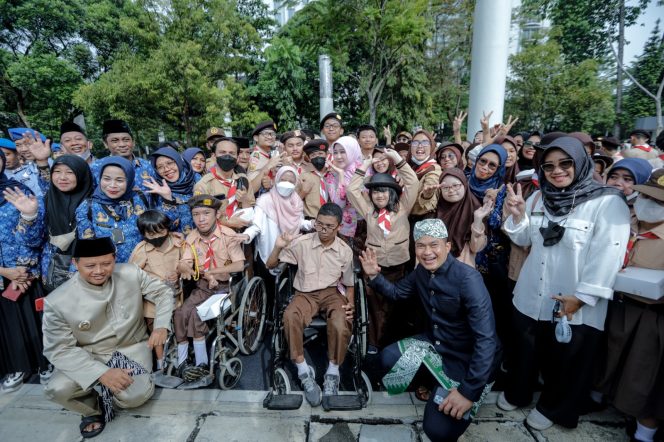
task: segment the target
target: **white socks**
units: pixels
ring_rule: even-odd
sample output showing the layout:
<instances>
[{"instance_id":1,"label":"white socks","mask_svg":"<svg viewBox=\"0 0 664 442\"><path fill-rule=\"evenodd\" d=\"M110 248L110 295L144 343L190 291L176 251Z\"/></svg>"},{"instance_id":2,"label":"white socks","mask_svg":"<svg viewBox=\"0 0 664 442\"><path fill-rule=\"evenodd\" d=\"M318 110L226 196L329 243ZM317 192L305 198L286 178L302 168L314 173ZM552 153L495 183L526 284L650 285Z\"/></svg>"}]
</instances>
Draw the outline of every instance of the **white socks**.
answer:
<instances>
[{"instance_id":1,"label":"white socks","mask_svg":"<svg viewBox=\"0 0 664 442\"><path fill-rule=\"evenodd\" d=\"M298 371L298 376L300 376L304 374L309 374L309 368L307 363L306 360L301 363L295 363Z\"/></svg>"},{"instance_id":2,"label":"white socks","mask_svg":"<svg viewBox=\"0 0 664 442\"><path fill-rule=\"evenodd\" d=\"M196 364L197 366L203 364L208 364L208 357L206 349L206 345L205 340L195 340L193 341L195 356Z\"/></svg>"},{"instance_id":3,"label":"white socks","mask_svg":"<svg viewBox=\"0 0 664 442\"><path fill-rule=\"evenodd\" d=\"M641 424L637 420L637 428L634 437L637 440L643 442L653 442L654 436L658 429L658 427L654 428L649 428Z\"/></svg>"},{"instance_id":4,"label":"white socks","mask_svg":"<svg viewBox=\"0 0 664 442\"><path fill-rule=\"evenodd\" d=\"M188 356L188 351L189 345L187 341L186 341L182 343L178 343L178 366L179 366L187 360Z\"/></svg>"},{"instance_id":5,"label":"white socks","mask_svg":"<svg viewBox=\"0 0 664 442\"><path fill-rule=\"evenodd\" d=\"M326 372L327 375L333 375L338 376L340 375L339 370L339 365L331 362L330 361Z\"/></svg>"}]
</instances>

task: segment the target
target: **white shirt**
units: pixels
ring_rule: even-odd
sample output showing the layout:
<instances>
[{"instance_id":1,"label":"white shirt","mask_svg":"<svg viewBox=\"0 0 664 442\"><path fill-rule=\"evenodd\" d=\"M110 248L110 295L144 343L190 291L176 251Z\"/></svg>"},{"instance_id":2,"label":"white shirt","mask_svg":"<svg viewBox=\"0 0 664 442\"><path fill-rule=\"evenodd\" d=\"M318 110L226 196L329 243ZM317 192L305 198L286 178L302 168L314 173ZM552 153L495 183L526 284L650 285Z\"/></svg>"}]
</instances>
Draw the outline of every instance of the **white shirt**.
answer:
<instances>
[{"instance_id":1,"label":"white shirt","mask_svg":"<svg viewBox=\"0 0 664 442\"><path fill-rule=\"evenodd\" d=\"M552 216L546 209L540 196L532 208L535 192L526 203L526 213L519 224L515 224L511 214L504 223L503 230L516 245L532 247L520 273L514 292L513 304L519 312L536 320L551 321L555 301L550 297L558 294L575 296L587 303L573 315L571 325L584 324L600 330L604 329L608 301L612 298L614 281L623 261L630 233L630 214L627 204L617 195L605 195L582 203L566 216ZM548 226L547 219L558 223L566 228L560 243L545 248L539 228Z\"/></svg>"},{"instance_id":2,"label":"white shirt","mask_svg":"<svg viewBox=\"0 0 664 442\"><path fill-rule=\"evenodd\" d=\"M249 235L249 240L245 241L245 245L249 243L257 236L256 251L264 263L266 263L274 247L277 237L282 233L279 228L278 224L267 215L259 206L254 206L255 211L252 223L243 233ZM300 221L300 229L305 230L313 230L313 223L309 220L305 220L303 216Z\"/></svg>"}]
</instances>

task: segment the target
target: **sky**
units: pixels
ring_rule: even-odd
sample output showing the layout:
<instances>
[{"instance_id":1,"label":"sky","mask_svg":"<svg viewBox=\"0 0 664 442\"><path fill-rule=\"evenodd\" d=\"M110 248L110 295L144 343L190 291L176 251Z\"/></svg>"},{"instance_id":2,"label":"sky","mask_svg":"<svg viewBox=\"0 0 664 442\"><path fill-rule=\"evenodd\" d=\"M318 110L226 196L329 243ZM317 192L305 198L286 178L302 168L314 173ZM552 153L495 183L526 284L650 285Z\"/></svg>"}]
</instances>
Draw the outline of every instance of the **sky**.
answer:
<instances>
[{"instance_id":1,"label":"sky","mask_svg":"<svg viewBox=\"0 0 664 442\"><path fill-rule=\"evenodd\" d=\"M642 53L643 47L651 32L654 28L658 17L660 20L660 30L664 29L664 5L658 5L659 0L651 0L647 10L639 18L636 24L630 27L625 29L625 37L629 44L626 44L624 50L624 61L626 65L630 64ZM636 2L628 0L627 4L633 4Z\"/></svg>"}]
</instances>

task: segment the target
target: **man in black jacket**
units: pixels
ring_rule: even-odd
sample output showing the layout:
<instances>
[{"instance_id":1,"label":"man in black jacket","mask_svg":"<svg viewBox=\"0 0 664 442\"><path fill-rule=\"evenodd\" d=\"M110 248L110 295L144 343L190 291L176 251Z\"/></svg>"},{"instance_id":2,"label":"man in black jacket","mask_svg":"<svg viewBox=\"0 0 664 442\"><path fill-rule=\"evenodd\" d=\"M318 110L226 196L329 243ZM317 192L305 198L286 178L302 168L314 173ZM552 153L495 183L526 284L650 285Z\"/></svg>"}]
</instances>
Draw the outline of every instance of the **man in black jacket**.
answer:
<instances>
[{"instance_id":1,"label":"man in black jacket","mask_svg":"<svg viewBox=\"0 0 664 442\"><path fill-rule=\"evenodd\" d=\"M415 294L419 295L429 320L429 331L390 345L381 352L382 365L390 372L382 379L390 394L404 391L422 363L428 368L441 388L435 390L426 405L423 424L426 435L433 441L456 440L467 428L490 387L492 376L499 360L498 354L500 346L495 330L495 323L490 298L480 274L473 268L449 255L450 245L447 241L447 229L440 219L428 219L416 223L414 229L415 251L419 264L410 274L394 285L381 275L374 251L368 248L361 256L362 266L372 288L387 298L394 300L406 299Z\"/></svg>"}]
</instances>

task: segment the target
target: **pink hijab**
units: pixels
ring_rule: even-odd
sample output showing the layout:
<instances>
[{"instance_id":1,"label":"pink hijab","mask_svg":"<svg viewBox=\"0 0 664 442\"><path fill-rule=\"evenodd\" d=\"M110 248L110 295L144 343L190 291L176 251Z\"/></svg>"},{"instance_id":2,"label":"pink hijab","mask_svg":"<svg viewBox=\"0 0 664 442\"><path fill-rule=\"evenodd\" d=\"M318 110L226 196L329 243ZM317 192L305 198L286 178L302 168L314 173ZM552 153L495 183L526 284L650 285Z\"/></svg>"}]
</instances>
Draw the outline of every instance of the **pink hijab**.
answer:
<instances>
[{"instance_id":1,"label":"pink hijab","mask_svg":"<svg viewBox=\"0 0 664 442\"><path fill-rule=\"evenodd\" d=\"M281 196L277 191L276 186L281 180L281 178L285 173L290 172L296 177L296 186L298 186L300 181L297 172L293 167L287 166L283 166L277 171L274 183L275 184L268 193L261 195L255 204L262 209L267 215L271 219L278 225L280 232L297 233L300 228L301 219L303 218L303 202L296 191L286 198Z\"/></svg>"},{"instance_id":2,"label":"pink hijab","mask_svg":"<svg viewBox=\"0 0 664 442\"><path fill-rule=\"evenodd\" d=\"M329 153L333 152L334 145L338 144L344 147L349 162L344 170L344 175L340 183L335 174L331 172L326 173L325 179L331 202L338 204L343 210L343 215L340 232L342 235L351 237L354 236L357 224L358 215L355 209L346 198L346 186L348 186L357 167L362 164L362 156L360 146L355 138L348 136L343 136L336 141L329 149Z\"/></svg>"}]
</instances>

